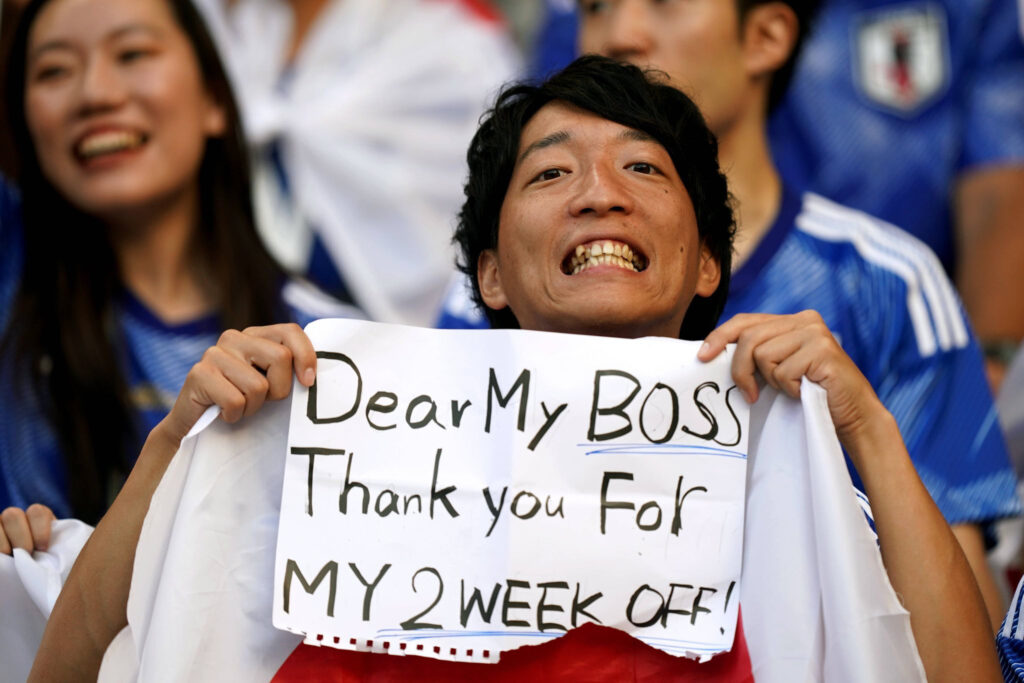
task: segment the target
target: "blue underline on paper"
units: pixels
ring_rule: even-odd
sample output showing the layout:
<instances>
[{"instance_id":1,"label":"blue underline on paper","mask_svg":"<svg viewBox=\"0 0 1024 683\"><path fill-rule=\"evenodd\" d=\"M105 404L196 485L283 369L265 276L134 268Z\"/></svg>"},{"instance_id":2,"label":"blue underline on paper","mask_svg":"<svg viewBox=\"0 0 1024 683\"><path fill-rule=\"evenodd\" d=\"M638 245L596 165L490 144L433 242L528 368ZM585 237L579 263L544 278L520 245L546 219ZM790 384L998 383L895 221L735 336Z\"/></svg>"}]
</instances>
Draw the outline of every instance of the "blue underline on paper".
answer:
<instances>
[{"instance_id":1,"label":"blue underline on paper","mask_svg":"<svg viewBox=\"0 0 1024 683\"><path fill-rule=\"evenodd\" d=\"M724 651L724 647L721 645L710 644L705 642L697 642L678 639L636 636L641 641L653 647L667 651L672 650L699 653L712 653Z\"/></svg>"},{"instance_id":2,"label":"blue underline on paper","mask_svg":"<svg viewBox=\"0 0 1024 683\"><path fill-rule=\"evenodd\" d=\"M567 632L509 631L461 631L430 629L408 631L403 629L382 629L377 631L375 639L386 639L396 641L412 641L438 639L484 637L524 637L541 638L550 640L563 636ZM638 636L638 639L651 646L666 651L701 653L714 653L723 651L723 646L702 642L697 642L680 639Z\"/></svg>"},{"instance_id":3,"label":"blue underline on paper","mask_svg":"<svg viewBox=\"0 0 1024 683\"><path fill-rule=\"evenodd\" d=\"M667 443L663 444L643 443L621 444L613 444L605 446L597 446L593 443L579 443L578 447L591 450L586 451L584 455L617 454L646 455L660 455L670 451L680 455L706 455L747 459L747 454L742 452L709 446Z\"/></svg>"},{"instance_id":4,"label":"blue underline on paper","mask_svg":"<svg viewBox=\"0 0 1024 683\"><path fill-rule=\"evenodd\" d=\"M376 638L388 638L394 640L419 640L435 638L483 637L504 636L519 636L552 639L562 636L565 632L556 633L523 631L519 632L499 631L460 631L433 629L412 630L396 629L382 629L377 632Z\"/></svg>"}]
</instances>

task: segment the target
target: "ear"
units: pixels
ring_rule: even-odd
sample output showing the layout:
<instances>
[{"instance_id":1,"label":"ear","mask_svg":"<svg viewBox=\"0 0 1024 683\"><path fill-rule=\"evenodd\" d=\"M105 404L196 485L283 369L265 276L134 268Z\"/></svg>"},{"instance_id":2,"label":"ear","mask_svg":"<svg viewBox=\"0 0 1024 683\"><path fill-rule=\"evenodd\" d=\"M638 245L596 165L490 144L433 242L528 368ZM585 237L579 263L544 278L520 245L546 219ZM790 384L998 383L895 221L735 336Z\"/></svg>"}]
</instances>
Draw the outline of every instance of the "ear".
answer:
<instances>
[{"instance_id":1,"label":"ear","mask_svg":"<svg viewBox=\"0 0 1024 683\"><path fill-rule=\"evenodd\" d=\"M707 247L702 244L700 254L700 259L695 294L702 297L709 297L717 290L721 277L721 269L719 261L715 258Z\"/></svg>"},{"instance_id":2,"label":"ear","mask_svg":"<svg viewBox=\"0 0 1024 683\"><path fill-rule=\"evenodd\" d=\"M224 107L213 99L209 94L206 98L206 105L203 120L203 131L207 137L214 138L220 137L225 134L227 126L227 116Z\"/></svg>"},{"instance_id":3,"label":"ear","mask_svg":"<svg viewBox=\"0 0 1024 683\"><path fill-rule=\"evenodd\" d=\"M500 271L495 250L486 248L478 257L478 269L477 276L483 302L490 308L494 310L499 310L508 306L508 301L501 283Z\"/></svg>"},{"instance_id":4,"label":"ear","mask_svg":"<svg viewBox=\"0 0 1024 683\"><path fill-rule=\"evenodd\" d=\"M799 30L799 24L796 14L790 6L782 2L770 2L757 5L748 10L741 27L744 62L750 77L769 77L782 67L792 53L795 46Z\"/></svg>"}]
</instances>

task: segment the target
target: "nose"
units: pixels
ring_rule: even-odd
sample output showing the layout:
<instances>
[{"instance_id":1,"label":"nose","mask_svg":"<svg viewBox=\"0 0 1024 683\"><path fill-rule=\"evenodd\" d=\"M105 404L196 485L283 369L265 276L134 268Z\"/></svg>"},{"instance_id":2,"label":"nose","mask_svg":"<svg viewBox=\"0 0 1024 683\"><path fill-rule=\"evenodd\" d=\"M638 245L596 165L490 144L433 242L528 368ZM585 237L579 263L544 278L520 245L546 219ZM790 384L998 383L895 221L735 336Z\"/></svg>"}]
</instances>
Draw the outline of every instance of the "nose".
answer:
<instances>
[{"instance_id":1,"label":"nose","mask_svg":"<svg viewBox=\"0 0 1024 683\"><path fill-rule=\"evenodd\" d=\"M635 0L623 0L614 5L606 22L607 29L604 42L600 49L602 55L625 61L644 61L651 50L653 38L650 29L651 16L646 2Z\"/></svg>"},{"instance_id":2,"label":"nose","mask_svg":"<svg viewBox=\"0 0 1024 683\"><path fill-rule=\"evenodd\" d=\"M634 207L634 199L618 170L611 164L596 164L584 172L577 182L576 191L569 204L570 214L575 217L591 214L601 216L612 213L631 214Z\"/></svg>"},{"instance_id":3,"label":"nose","mask_svg":"<svg viewBox=\"0 0 1024 683\"><path fill-rule=\"evenodd\" d=\"M80 85L80 95L79 110L81 115L87 115L116 108L126 100L126 88L118 68L113 59L102 55L94 55L87 62L83 70Z\"/></svg>"}]
</instances>

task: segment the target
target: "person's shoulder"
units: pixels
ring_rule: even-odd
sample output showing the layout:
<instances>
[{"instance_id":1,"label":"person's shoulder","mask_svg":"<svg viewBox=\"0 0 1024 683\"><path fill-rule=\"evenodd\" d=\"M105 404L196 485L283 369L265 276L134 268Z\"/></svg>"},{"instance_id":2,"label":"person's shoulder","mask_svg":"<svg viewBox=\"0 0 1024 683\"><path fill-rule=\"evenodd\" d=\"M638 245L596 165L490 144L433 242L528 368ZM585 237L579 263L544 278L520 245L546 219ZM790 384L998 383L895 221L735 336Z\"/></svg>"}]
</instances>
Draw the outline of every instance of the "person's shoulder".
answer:
<instances>
[{"instance_id":1,"label":"person's shoulder","mask_svg":"<svg viewBox=\"0 0 1024 683\"><path fill-rule=\"evenodd\" d=\"M325 318L342 318L365 319L365 314L357 307L340 301L330 296L305 279L289 278L281 289L281 299L286 306L294 322L303 327L314 320Z\"/></svg>"},{"instance_id":2,"label":"person's shoulder","mask_svg":"<svg viewBox=\"0 0 1024 683\"><path fill-rule=\"evenodd\" d=\"M828 246L827 253L836 271L856 272L858 294L867 297L873 294L896 293L889 300L898 302L913 328L922 357L964 347L969 344L970 334L954 287L936 255L924 242L898 227L864 212L809 192L804 194L802 208L796 219L796 226L802 237ZM882 305L876 298L874 306Z\"/></svg>"},{"instance_id":3,"label":"person's shoulder","mask_svg":"<svg viewBox=\"0 0 1024 683\"><path fill-rule=\"evenodd\" d=\"M803 193L801 208L796 220L797 227L807 233L828 241L848 242L866 249L869 244L881 244L924 260L938 262L930 248L920 240L901 228L861 210L845 205L816 193L808 191Z\"/></svg>"}]
</instances>

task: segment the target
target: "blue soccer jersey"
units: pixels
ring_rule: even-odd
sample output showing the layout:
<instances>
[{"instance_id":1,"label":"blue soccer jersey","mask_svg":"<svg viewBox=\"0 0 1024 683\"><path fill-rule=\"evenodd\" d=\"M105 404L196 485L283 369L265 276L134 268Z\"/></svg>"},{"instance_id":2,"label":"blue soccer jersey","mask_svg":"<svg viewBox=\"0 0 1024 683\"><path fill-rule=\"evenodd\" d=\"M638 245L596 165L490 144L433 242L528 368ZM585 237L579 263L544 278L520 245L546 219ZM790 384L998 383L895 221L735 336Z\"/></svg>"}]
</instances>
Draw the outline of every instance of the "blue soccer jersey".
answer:
<instances>
[{"instance_id":1,"label":"blue soccer jersey","mask_svg":"<svg viewBox=\"0 0 1024 683\"><path fill-rule=\"evenodd\" d=\"M981 356L954 290L933 253L912 236L892 226L809 193L802 198L786 190L777 219L745 264L733 273L723 320L742 312L787 314L816 309L896 419L921 478L949 523L980 522L1020 513L1015 481L983 372Z\"/></svg>"},{"instance_id":2,"label":"blue soccer jersey","mask_svg":"<svg viewBox=\"0 0 1024 683\"><path fill-rule=\"evenodd\" d=\"M952 182L961 169L989 164L1024 164L1024 35L1020 0L826 0L801 56L789 90L769 126L773 155L783 177L793 186L804 187L900 226L932 247L948 270L953 266L955 245L950 222Z\"/></svg>"},{"instance_id":3,"label":"blue soccer jersey","mask_svg":"<svg viewBox=\"0 0 1024 683\"><path fill-rule=\"evenodd\" d=\"M1004 679L1008 683L1024 683L1024 620L1021 613L1024 606L1024 577L1017 586L1007 614L999 631L996 636L999 657Z\"/></svg>"},{"instance_id":4,"label":"blue soccer jersey","mask_svg":"<svg viewBox=\"0 0 1024 683\"><path fill-rule=\"evenodd\" d=\"M117 304L117 318L124 354L122 367L136 414L142 438L169 412L189 370L201 357L206 348L216 343L220 332L219 321L212 315L184 323L170 325L162 321L130 294L124 292ZM57 437L37 397L14 379L12 358L0 358L0 510L10 505L22 507L38 502L49 505L58 517L71 517L67 473ZM23 266L23 243L20 207L16 191L0 179L0 331L6 327ZM305 284L290 281L282 288L281 297L294 322L304 325L318 317L362 317L355 309L334 302Z\"/></svg>"}]
</instances>

